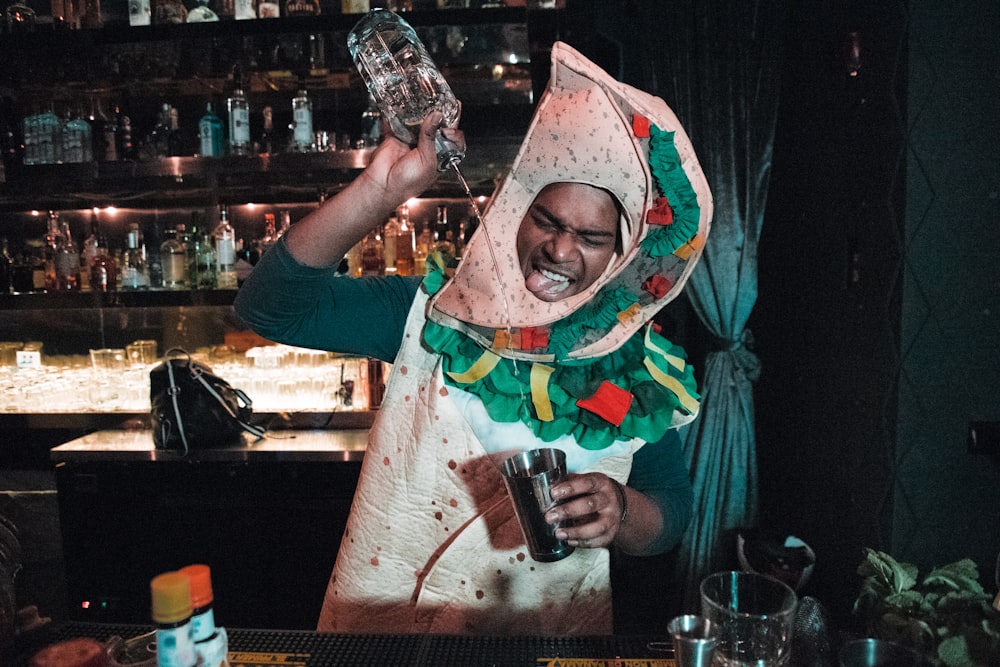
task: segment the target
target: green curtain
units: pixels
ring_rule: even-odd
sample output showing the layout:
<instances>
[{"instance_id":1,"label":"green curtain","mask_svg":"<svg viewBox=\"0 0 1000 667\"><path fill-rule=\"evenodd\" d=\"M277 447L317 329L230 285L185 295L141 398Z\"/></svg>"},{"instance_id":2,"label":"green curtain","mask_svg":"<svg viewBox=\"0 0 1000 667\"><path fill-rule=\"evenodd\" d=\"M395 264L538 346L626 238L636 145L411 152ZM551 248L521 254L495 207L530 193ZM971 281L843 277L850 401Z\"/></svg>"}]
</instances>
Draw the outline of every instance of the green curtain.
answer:
<instances>
[{"instance_id":1,"label":"green curtain","mask_svg":"<svg viewBox=\"0 0 1000 667\"><path fill-rule=\"evenodd\" d=\"M688 612L698 612L698 583L709 572L734 565L734 529L757 524L758 492L752 385L759 373L759 362L751 350L752 336L746 325L757 298L757 247L766 203L778 100L783 32L782 3L763 0L656 1L647 3L648 19L640 22L639 48L650 57L639 59L641 86L665 99L677 113L692 140L711 187L715 205L713 226L701 261L685 289L696 313L714 339L705 359L701 384L702 404L698 419L683 434L695 492L695 510L692 524L678 554L673 591L683 592L683 609Z\"/></svg>"}]
</instances>

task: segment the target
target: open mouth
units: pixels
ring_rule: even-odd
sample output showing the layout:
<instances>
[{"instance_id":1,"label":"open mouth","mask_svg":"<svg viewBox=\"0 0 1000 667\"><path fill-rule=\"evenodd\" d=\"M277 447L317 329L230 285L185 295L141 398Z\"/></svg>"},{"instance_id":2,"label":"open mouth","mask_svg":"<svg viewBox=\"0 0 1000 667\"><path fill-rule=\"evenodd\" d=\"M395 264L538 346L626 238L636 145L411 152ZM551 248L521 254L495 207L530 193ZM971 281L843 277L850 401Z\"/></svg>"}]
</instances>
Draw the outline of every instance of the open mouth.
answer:
<instances>
[{"instance_id":1,"label":"open mouth","mask_svg":"<svg viewBox=\"0 0 1000 667\"><path fill-rule=\"evenodd\" d=\"M552 300L560 297L570 286L575 281L568 276L546 269L538 267L534 267L525 279L525 287L537 297L543 300Z\"/></svg>"}]
</instances>

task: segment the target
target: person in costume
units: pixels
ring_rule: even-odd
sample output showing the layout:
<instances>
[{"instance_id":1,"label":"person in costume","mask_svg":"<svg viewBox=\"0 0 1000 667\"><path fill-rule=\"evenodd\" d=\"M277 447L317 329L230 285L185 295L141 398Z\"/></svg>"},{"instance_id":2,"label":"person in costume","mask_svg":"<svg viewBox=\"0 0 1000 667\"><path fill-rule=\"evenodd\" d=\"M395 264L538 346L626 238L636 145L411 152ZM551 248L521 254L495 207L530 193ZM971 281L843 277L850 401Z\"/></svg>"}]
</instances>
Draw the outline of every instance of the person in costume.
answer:
<instances>
[{"instance_id":1,"label":"person in costume","mask_svg":"<svg viewBox=\"0 0 1000 667\"><path fill-rule=\"evenodd\" d=\"M651 317L679 293L701 252L711 221L712 197L693 150L678 120L663 101L616 81L566 44L553 45L551 77L512 168L492 198L456 270L432 256L426 278L391 276L354 279L333 275L345 253L406 200L419 195L439 178L433 138L438 129L461 146L465 137L434 112L424 120L415 148L388 136L357 179L297 224L263 257L236 297L236 311L256 332L276 342L370 356L394 362L381 408L371 429L361 475L317 628L335 632L527 634L606 634L612 630L609 548L640 556L664 552L678 543L691 515L692 492L676 429L696 417L698 400L693 374L682 350L658 334ZM570 477L553 491L561 501L545 517L576 550L566 558L546 564L530 559L498 466L511 452L555 446L566 452Z\"/></svg>"}]
</instances>

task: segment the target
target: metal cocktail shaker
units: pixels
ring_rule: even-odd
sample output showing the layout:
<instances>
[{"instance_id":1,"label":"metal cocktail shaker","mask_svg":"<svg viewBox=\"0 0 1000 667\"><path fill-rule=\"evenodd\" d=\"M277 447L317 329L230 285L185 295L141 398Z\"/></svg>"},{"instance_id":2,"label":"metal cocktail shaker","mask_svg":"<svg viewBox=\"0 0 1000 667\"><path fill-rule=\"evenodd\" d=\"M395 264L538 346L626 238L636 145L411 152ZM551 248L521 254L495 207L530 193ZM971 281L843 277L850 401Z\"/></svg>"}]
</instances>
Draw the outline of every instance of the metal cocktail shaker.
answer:
<instances>
[{"instance_id":1,"label":"metal cocktail shaker","mask_svg":"<svg viewBox=\"0 0 1000 667\"><path fill-rule=\"evenodd\" d=\"M443 115L447 126L454 127L458 122L460 106L450 87L430 57L428 52L412 27L395 13L381 8L370 12L353 27L347 38L348 49L368 89L395 136L406 143L415 144L420 124L430 111L439 110ZM457 145L438 132L436 142L439 169L444 171L457 164L465 157Z\"/></svg>"}]
</instances>

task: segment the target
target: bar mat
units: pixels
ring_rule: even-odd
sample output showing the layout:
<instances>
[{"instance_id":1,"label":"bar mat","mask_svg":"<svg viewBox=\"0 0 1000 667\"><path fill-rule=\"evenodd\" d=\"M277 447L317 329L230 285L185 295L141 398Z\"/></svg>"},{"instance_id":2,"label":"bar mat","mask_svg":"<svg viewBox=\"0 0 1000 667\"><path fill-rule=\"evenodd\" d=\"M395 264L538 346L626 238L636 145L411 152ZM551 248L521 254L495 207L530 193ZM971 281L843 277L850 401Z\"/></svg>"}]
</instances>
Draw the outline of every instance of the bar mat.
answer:
<instances>
[{"instance_id":1,"label":"bar mat","mask_svg":"<svg viewBox=\"0 0 1000 667\"><path fill-rule=\"evenodd\" d=\"M340 667L426 666L487 667L664 667L674 664L672 652L652 650L648 647L651 640L663 645L663 637L603 636L564 637L443 635L348 635L289 630L264 630L228 628L230 667ZM21 646L22 664L27 664L27 658L43 646L74 637L90 637L104 642L115 635L128 639L151 631L153 626L75 622L68 622L47 628L28 646Z\"/></svg>"}]
</instances>

